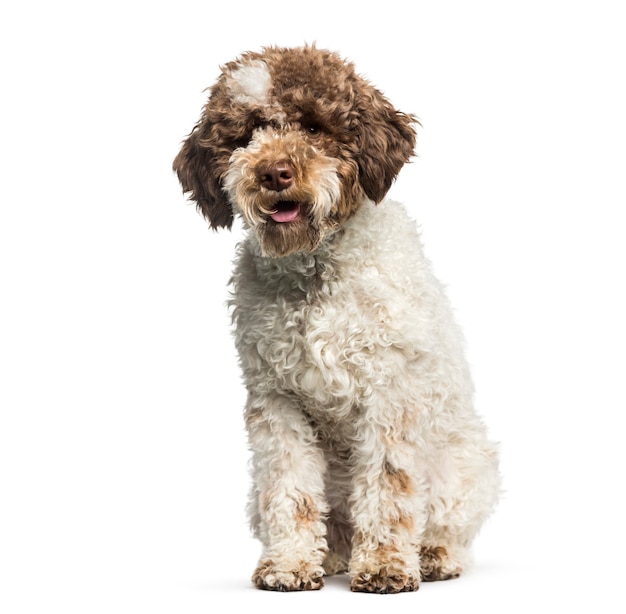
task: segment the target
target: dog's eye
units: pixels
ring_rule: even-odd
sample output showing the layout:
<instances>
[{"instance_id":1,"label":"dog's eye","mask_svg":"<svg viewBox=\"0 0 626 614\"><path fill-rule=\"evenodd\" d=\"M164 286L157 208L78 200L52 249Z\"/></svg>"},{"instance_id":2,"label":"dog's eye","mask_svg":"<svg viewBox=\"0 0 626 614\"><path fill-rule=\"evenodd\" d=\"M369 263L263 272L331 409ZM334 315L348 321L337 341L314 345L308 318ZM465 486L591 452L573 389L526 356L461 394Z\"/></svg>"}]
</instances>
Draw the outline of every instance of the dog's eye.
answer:
<instances>
[{"instance_id":1,"label":"dog's eye","mask_svg":"<svg viewBox=\"0 0 626 614\"><path fill-rule=\"evenodd\" d=\"M318 136L322 133L321 127L315 124L309 124L305 126L305 129L308 135L313 136Z\"/></svg>"}]
</instances>

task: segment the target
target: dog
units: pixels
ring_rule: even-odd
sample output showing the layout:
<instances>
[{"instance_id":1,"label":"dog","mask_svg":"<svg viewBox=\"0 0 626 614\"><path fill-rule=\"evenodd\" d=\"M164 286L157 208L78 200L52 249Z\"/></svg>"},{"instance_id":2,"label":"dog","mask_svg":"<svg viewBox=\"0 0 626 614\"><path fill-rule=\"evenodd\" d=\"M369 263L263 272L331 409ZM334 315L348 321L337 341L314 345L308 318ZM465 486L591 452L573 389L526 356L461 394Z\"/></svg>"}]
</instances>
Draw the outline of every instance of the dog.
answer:
<instances>
[{"instance_id":1,"label":"dog","mask_svg":"<svg viewBox=\"0 0 626 614\"><path fill-rule=\"evenodd\" d=\"M386 593L418 590L420 582L458 577L468 564L470 544L496 503L499 493L498 447L487 438L485 425L473 409L473 386L464 355L464 342L445 295L423 253L418 232L402 205L384 198L401 168L415 154L417 118L396 110L385 96L336 53L308 45L296 48L270 47L244 54L223 66L197 124L185 139L173 165L183 188L213 229L229 228L238 214L247 237L237 248L231 302L235 340L247 393L245 420L251 451L252 486L249 507L252 530L262 545L262 555L251 580L261 589L284 591L320 589L325 575L349 572L351 591Z\"/></svg>"}]
</instances>

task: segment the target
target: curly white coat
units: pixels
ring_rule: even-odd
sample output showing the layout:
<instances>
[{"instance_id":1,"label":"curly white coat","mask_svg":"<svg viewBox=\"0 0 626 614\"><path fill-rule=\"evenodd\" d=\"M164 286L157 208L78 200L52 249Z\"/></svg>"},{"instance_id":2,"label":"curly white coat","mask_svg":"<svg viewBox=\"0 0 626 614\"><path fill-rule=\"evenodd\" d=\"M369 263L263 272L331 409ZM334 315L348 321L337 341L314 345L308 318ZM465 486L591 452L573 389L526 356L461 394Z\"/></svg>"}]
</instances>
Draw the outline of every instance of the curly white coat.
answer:
<instances>
[{"instance_id":1,"label":"curly white coat","mask_svg":"<svg viewBox=\"0 0 626 614\"><path fill-rule=\"evenodd\" d=\"M471 381L463 354L463 340L441 287L424 257L418 234L402 206L390 200L375 206L367 200L337 235L313 254L298 253L279 259L263 257L254 234L240 247L233 282L233 302L237 344L249 397L246 413L254 459L251 510L255 530L266 547L263 558L271 563L270 582L292 583L291 575L307 560L307 574L350 569L352 574L380 573L377 552L382 544L394 544L395 574L420 575L420 549L425 557L423 575L456 576L466 564L469 544L495 503L499 487L496 448L486 439L484 426L473 410ZM356 530L363 538L353 553L350 548Z\"/></svg>"},{"instance_id":2,"label":"curly white coat","mask_svg":"<svg viewBox=\"0 0 626 614\"><path fill-rule=\"evenodd\" d=\"M230 226L235 213L241 216L249 233L237 252L231 301L237 346L248 397L245 414L252 454L251 521L264 550L252 580L263 589L296 590L321 588L325 574L349 571L352 590L383 593L416 590L420 581L457 577L467 564L470 544L497 500L499 485L497 453L472 405L473 388L464 356L464 343L442 289L423 254L419 235L401 204L382 199L398 171L412 154L415 142L413 118L395 110L387 100L335 54L308 47L251 53L225 66L199 121L173 164L182 183L213 227Z\"/></svg>"}]
</instances>

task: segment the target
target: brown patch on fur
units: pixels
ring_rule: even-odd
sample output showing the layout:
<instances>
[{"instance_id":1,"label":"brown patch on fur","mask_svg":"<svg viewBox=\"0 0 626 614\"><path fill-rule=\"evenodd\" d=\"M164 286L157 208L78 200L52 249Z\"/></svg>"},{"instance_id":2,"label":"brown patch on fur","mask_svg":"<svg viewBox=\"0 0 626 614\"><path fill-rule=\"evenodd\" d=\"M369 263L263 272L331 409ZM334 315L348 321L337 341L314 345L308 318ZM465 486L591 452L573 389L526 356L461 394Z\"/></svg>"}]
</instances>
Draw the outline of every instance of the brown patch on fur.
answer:
<instances>
[{"instance_id":1,"label":"brown patch on fur","mask_svg":"<svg viewBox=\"0 0 626 614\"><path fill-rule=\"evenodd\" d=\"M402 469L392 467L389 463L385 463L384 468L384 472L386 480L394 492L394 494L401 495L411 494L412 490L411 479L407 472Z\"/></svg>"},{"instance_id":2,"label":"brown patch on fur","mask_svg":"<svg viewBox=\"0 0 626 614\"><path fill-rule=\"evenodd\" d=\"M452 572L444 572L443 567L448 557L448 552L446 548L442 546L426 547L421 549L420 554L420 568L421 576L424 581L437 581L457 578L460 574L460 570L456 570Z\"/></svg>"},{"instance_id":3,"label":"brown patch on fur","mask_svg":"<svg viewBox=\"0 0 626 614\"><path fill-rule=\"evenodd\" d=\"M295 519L298 524L307 527L313 522L319 520L319 512L317 507L314 502L313 498L309 495L304 494L302 498L297 500L295 512Z\"/></svg>"},{"instance_id":4,"label":"brown patch on fur","mask_svg":"<svg viewBox=\"0 0 626 614\"><path fill-rule=\"evenodd\" d=\"M301 562L298 569L285 571L277 569L275 563L269 559L265 559L260 561L252 577L252 581L259 589L283 592L311 590L318 590L324 586L323 573L318 570L312 570L310 565L305 562Z\"/></svg>"},{"instance_id":5,"label":"brown patch on fur","mask_svg":"<svg viewBox=\"0 0 626 614\"><path fill-rule=\"evenodd\" d=\"M413 532L414 526L414 521L413 517L405 515L400 515L398 519L393 523L409 532Z\"/></svg>"}]
</instances>

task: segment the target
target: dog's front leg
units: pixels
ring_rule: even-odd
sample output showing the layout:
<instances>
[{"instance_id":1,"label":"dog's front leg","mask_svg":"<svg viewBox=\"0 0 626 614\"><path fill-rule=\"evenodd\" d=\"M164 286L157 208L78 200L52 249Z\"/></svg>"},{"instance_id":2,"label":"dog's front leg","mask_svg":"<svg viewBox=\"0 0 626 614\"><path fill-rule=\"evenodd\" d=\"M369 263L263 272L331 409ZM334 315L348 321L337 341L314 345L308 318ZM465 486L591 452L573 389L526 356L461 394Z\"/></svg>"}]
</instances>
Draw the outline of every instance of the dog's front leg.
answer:
<instances>
[{"instance_id":1,"label":"dog's front leg","mask_svg":"<svg viewBox=\"0 0 626 614\"><path fill-rule=\"evenodd\" d=\"M250 399L246 416L246 423L253 455L252 462L253 484L250 506L252 525L263 546L263 552L252 579L259 588L280 591L311 590L322 588L324 571L322 565L327 550L324 517L328 507L324 495L325 462L322 451L318 448L313 430L294 400L278 396Z\"/></svg>"},{"instance_id":2,"label":"dog's front leg","mask_svg":"<svg viewBox=\"0 0 626 614\"><path fill-rule=\"evenodd\" d=\"M418 464L416 445L410 445L392 428L378 420L368 419L367 414L359 427L357 438L358 443L354 451L354 484L352 508L354 531L352 554L349 569L351 577L351 590L360 592L391 593L418 590L420 577L419 544L426 521L426 493L425 480L420 477L417 471Z\"/></svg>"}]
</instances>

